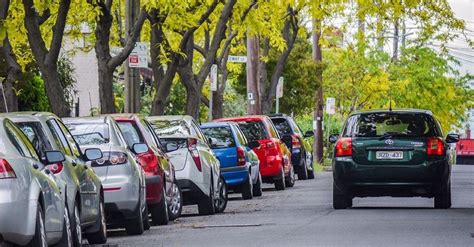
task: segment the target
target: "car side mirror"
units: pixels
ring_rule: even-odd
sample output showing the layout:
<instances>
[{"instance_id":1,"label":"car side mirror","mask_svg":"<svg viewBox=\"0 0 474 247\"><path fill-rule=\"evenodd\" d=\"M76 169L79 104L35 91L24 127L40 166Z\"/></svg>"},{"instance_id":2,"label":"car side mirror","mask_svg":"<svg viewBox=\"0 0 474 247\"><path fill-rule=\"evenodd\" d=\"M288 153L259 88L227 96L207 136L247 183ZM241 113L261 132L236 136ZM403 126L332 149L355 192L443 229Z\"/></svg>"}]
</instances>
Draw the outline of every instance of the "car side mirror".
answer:
<instances>
[{"instance_id":1,"label":"car side mirror","mask_svg":"<svg viewBox=\"0 0 474 247\"><path fill-rule=\"evenodd\" d=\"M339 138L339 135L333 134L331 134L328 139L329 143L336 143Z\"/></svg>"},{"instance_id":2,"label":"car side mirror","mask_svg":"<svg viewBox=\"0 0 474 247\"><path fill-rule=\"evenodd\" d=\"M260 143L259 142L254 140L255 141L252 141L248 142L248 147L252 149L258 148L260 147Z\"/></svg>"},{"instance_id":3,"label":"car side mirror","mask_svg":"<svg viewBox=\"0 0 474 247\"><path fill-rule=\"evenodd\" d=\"M89 148L85 150L84 154L87 161L93 161L98 160L102 158L103 158L103 154L101 150L98 148Z\"/></svg>"},{"instance_id":4,"label":"car side mirror","mask_svg":"<svg viewBox=\"0 0 474 247\"><path fill-rule=\"evenodd\" d=\"M44 161L43 159L44 164L48 165L58 163L65 161L65 157L63 153L59 151L46 151L45 154Z\"/></svg>"},{"instance_id":5,"label":"car side mirror","mask_svg":"<svg viewBox=\"0 0 474 247\"><path fill-rule=\"evenodd\" d=\"M165 148L166 150L164 151L168 152L172 152L178 150L179 148L177 144L173 142L169 142L167 143L166 144Z\"/></svg>"},{"instance_id":6,"label":"car side mirror","mask_svg":"<svg viewBox=\"0 0 474 247\"><path fill-rule=\"evenodd\" d=\"M459 134L448 134L445 141L447 142L445 143L455 143L459 142L460 136Z\"/></svg>"},{"instance_id":7,"label":"car side mirror","mask_svg":"<svg viewBox=\"0 0 474 247\"><path fill-rule=\"evenodd\" d=\"M290 135L284 135L281 139L286 146L291 149L292 147L292 136Z\"/></svg>"},{"instance_id":8,"label":"car side mirror","mask_svg":"<svg viewBox=\"0 0 474 247\"><path fill-rule=\"evenodd\" d=\"M314 132L312 131L309 131L305 132L305 133L303 137L306 138L313 137L314 136Z\"/></svg>"},{"instance_id":9,"label":"car side mirror","mask_svg":"<svg viewBox=\"0 0 474 247\"><path fill-rule=\"evenodd\" d=\"M147 144L143 143L135 143L134 145L133 143L132 149L131 149L133 153L137 155L140 154L148 152L149 148Z\"/></svg>"}]
</instances>

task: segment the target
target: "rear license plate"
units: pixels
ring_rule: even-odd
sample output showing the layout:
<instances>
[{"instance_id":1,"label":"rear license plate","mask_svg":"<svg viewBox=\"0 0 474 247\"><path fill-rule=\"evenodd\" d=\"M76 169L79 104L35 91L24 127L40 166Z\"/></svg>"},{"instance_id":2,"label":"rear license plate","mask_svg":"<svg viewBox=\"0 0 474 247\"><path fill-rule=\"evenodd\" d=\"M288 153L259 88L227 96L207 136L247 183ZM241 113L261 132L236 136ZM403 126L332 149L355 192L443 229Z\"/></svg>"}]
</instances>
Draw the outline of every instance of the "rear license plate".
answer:
<instances>
[{"instance_id":1,"label":"rear license plate","mask_svg":"<svg viewBox=\"0 0 474 247\"><path fill-rule=\"evenodd\" d=\"M403 151L377 151L376 154L376 159L394 160L403 159Z\"/></svg>"}]
</instances>

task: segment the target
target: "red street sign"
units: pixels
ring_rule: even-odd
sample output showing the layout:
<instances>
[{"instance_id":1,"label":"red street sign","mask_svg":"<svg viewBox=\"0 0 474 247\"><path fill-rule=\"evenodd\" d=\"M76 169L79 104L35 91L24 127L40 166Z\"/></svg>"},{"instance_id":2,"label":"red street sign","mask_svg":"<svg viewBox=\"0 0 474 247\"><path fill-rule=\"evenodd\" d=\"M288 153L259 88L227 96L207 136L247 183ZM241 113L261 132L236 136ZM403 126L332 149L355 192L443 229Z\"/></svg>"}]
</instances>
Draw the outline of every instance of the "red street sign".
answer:
<instances>
[{"instance_id":1,"label":"red street sign","mask_svg":"<svg viewBox=\"0 0 474 247\"><path fill-rule=\"evenodd\" d=\"M137 55L130 55L129 58L129 63L132 64L137 64L139 61L139 56Z\"/></svg>"}]
</instances>

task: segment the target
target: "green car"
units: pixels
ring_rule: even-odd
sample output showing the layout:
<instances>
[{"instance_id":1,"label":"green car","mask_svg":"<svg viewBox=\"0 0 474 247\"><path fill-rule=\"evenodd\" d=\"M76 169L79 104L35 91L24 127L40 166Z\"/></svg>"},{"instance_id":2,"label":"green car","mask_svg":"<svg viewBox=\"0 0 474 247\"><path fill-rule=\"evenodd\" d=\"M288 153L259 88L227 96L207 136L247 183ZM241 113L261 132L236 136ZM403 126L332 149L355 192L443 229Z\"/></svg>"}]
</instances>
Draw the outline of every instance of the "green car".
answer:
<instances>
[{"instance_id":1,"label":"green car","mask_svg":"<svg viewBox=\"0 0 474 247\"><path fill-rule=\"evenodd\" d=\"M403 110L373 110L353 113L347 119L341 135L334 135L329 137L329 141L335 144L333 164L333 208L338 209L344 209L352 206L352 198L357 197L388 196L399 197L407 197L418 196L430 198L434 197L434 208L451 208L451 188L450 184L451 162L449 155L449 144L459 141L459 135L449 133L445 140L439 123L430 111L413 109L405 109Z\"/></svg>"}]
</instances>

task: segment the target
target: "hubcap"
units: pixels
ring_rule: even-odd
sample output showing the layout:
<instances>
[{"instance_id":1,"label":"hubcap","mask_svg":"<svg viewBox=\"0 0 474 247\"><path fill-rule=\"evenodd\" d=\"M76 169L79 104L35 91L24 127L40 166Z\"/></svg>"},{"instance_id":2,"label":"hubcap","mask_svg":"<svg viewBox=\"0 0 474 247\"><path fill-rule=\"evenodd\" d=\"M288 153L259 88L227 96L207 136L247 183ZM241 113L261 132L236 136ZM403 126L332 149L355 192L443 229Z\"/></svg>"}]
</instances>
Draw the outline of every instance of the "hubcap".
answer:
<instances>
[{"instance_id":1,"label":"hubcap","mask_svg":"<svg viewBox=\"0 0 474 247\"><path fill-rule=\"evenodd\" d=\"M44 223L42 215L39 215L40 232L41 244L42 247L46 247L49 245L47 245L45 229Z\"/></svg>"},{"instance_id":2,"label":"hubcap","mask_svg":"<svg viewBox=\"0 0 474 247\"><path fill-rule=\"evenodd\" d=\"M65 207L65 211L64 216L66 231L67 236L68 246L71 247L73 246L72 237L71 227L70 223L69 216L67 209L67 207Z\"/></svg>"},{"instance_id":3,"label":"hubcap","mask_svg":"<svg viewBox=\"0 0 474 247\"><path fill-rule=\"evenodd\" d=\"M227 193L225 186L222 180L219 180L219 185L218 183L219 189L219 196L217 200L217 206L219 209L225 204L225 200Z\"/></svg>"},{"instance_id":4,"label":"hubcap","mask_svg":"<svg viewBox=\"0 0 474 247\"><path fill-rule=\"evenodd\" d=\"M170 210L174 216L175 215L178 214L179 210L181 206L181 199L179 191L179 189L174 183L172 190L172 195L171 208Z\"/></svg>"},{"instance_id":5,"label":"hubcap","mask_svg":"<svg viewBox=\"0 0 474 247\"><path fill-rule=\"evenodd\" d=\"M105 215L103 204L104 203L100 203L100 207L101 219L101 223L104 236L108 235L107 234L106 224Z\"/></svg>"},{"instance_id":6,"label":"hubcap","mask_svg":"<svg viewBox=\"0 0 474 247\"><path fill-rule=\"evenodd\" d=\"M79 211L77 207L75 207L74 212L75 221L76 225L75 229L77 237L79 243L82 243L82 233L80 217Z\"/></svg>"}]
</instances>

